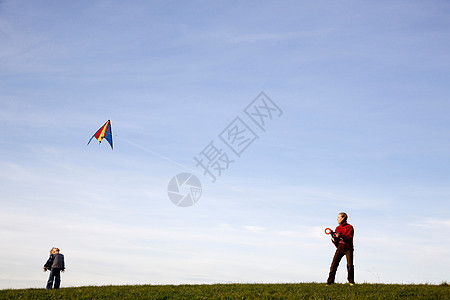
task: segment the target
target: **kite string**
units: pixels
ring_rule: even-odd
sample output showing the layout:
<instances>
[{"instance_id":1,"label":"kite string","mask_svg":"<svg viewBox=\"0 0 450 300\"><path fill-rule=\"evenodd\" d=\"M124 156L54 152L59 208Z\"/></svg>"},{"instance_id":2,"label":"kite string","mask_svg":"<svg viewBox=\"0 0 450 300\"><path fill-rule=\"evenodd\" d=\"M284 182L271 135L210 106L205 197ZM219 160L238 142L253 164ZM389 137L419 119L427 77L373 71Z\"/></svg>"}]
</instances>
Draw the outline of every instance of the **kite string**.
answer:
<instances>
[{"instance_id":1,"label":"kite string","mask_svg":"<svg viewBox=\"0 0 450 300\"><path fill-rule=\"evenodd\" d=\"M195 170L172 159L158 153L144 146L128 140L115 135L116 138L147 152L152 154L160 158L178 166L197 174L203 176L204 174L197 170ZM297 214L293 214L293 212L289 210L276 206L271 202L264 200L259 196L250 194L247 192L235 186L225 182L219 179L216 179L216 182L231 189L244 195L247 197L252 198L260 202L262 202L271 207L284 211L284 214L297 216Z\"/></svg>"},{"instance_id":2,"label":"kite string","mask_svg":"<svg viewBox=\"0 0 450 300\"><path fill-rule=\"evenodd\" d=\"M200 172L182 164L172 159L158 153L154 151L149 149L146 147L128 140L117 136L116 134L115 136L116 138L136 147L140 149L150 153L164 160L171 162L171 163L195 173L199 174Z\"/></svg>"}]
</instances>

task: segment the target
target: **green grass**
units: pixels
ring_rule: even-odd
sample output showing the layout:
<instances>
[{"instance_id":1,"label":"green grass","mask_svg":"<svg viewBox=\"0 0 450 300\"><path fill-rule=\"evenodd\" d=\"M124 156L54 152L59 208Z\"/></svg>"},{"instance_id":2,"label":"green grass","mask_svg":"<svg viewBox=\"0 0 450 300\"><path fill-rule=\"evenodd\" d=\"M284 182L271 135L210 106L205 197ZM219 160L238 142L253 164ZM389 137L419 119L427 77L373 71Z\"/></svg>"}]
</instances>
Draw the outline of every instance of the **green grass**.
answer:
<instances>
[{"instance_id":1,"label":"green grass","mask_svg":"<svg viewBox=\"0 0 450 300\"><path fill-rule=\"evenodd\" d=\"M147 285L125 286L94 286L70 288L62 288L58 290L33 289L7 290L0 290L0 299L450 299L450 286L446 283L439 285L426 285L368 284L358 284L351 286L344 284L336 284L332 286L327 286L322 283L300 283L296 284L223 284L201 285Z\"/></svg>"}]
</instances>

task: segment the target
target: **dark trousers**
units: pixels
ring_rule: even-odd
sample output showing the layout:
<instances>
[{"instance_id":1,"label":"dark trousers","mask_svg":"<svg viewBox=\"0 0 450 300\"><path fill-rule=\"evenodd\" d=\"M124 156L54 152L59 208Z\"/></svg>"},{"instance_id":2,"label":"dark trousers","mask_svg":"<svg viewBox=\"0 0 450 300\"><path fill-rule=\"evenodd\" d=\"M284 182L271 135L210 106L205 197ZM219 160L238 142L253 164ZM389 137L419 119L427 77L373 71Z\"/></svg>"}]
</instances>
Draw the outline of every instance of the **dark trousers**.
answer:
<instances>
[{"instance_id":1,"label":"dark trousers","mask_svg":"<svg viewBox=\"0 0 450 300\"><path fill-rule=\"evenodd\" d=\"M60 285L60 275L61 269L52 268L50 271L50 274L47 283L46 289L50 289L55 288L53 289L59 289ZM54 288L53 286L53 281L54 283Z\"/></svg>"},{"instance_id":2,"label":"dark trousers","mask_svg":"<svg viewBox=\"0 0 450 300\"><path fill-rule=\"evenodd\" d=\"M350 248L339 246L341 247L338 247L333 258L332 264L331 264L329 276L327 282L329 284L333 284L335 280L336 271L337 271L339 264L341 260L344 255L346 256L347 264L347 270L348 274L347 278L349 283L354 283L354 275L353 254L353 249L348 249Z\"/></svg>"}]
</instances>

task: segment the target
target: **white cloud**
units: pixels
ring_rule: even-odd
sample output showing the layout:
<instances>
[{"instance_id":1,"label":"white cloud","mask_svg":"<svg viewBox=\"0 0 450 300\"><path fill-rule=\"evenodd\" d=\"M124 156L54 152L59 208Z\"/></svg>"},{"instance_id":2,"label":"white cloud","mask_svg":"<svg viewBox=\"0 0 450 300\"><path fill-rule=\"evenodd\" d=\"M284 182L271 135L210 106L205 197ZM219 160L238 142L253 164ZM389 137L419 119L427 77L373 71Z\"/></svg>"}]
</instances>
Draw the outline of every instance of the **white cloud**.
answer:
<instances>
[{"instance_id":1,"label":"white cloud","mask_svg":"<svg viewBox=\"0 0 450 300\"><path fill-rule=\"evenodd\" d=\"M421 227L427 229L436 229L440 228L440 230L445 230L449 228L450 228L450 220L435 218L437 219L431 218L425 218L419 222L416 222L408 224L409 226L416 227Z\"/></svg>"},{"instance_id":2,"label":"white cloud","mask_svg":"<svg viewBox=\"0 0 450 300\"><path fill-rule=\"evenodd\" d=\"M250 232L255 233L259 233L265 231L266 229L262 227L255 226L251 226L247 225L248 226L244 226L244 230L245 229Z\"/></svg>"}]
</instances>

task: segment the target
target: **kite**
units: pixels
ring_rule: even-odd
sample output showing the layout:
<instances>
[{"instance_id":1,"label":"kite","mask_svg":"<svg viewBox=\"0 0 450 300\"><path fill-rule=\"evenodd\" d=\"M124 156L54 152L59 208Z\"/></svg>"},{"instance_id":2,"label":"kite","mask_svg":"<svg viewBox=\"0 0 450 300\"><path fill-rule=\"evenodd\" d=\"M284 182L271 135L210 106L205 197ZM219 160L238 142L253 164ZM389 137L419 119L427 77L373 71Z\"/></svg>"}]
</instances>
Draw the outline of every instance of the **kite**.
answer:
<instances>
[{"instance_id":1,"label":"kite","mask_svg":"<svg viewBox=\"0 0 450 300\"><path fill-rule=\"evenodd\" d=\"M88 143L89 144L94 137L101 143L101 142L103 139L104 138L108 141L112 149L113 149L112 133L111 124L110 120L108 120L91 138Z\"/></svg>"}]
</instances>

